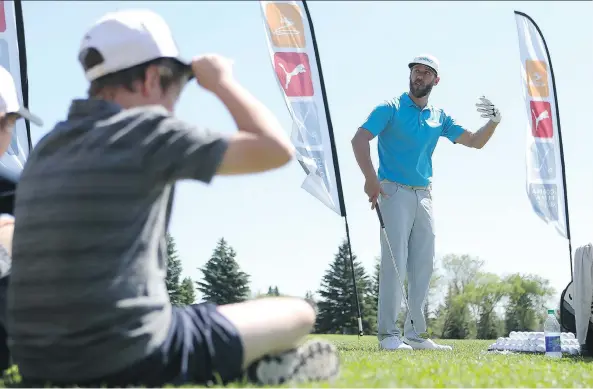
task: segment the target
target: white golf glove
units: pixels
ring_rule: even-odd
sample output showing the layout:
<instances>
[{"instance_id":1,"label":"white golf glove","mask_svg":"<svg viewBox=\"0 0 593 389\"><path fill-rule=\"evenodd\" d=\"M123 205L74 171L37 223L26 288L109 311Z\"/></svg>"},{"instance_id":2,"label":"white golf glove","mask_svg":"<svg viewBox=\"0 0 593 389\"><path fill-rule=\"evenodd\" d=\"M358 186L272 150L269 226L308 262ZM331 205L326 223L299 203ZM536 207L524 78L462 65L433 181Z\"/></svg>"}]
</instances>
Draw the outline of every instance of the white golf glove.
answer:
<instances>
[{"instance_id":1,"label":"white golf glove","mask_svg":"<svg viewBox=\"0 0 593 389\"><path fill-rule=\"evenodd\" d=\"M486 118L491 120L495 123L499 123L501 120L501 116L500 112L490 100L483 96L481 96L477 105L476 103L477 110L481 115L482 118Z\"/></svg>"}]
</instances>

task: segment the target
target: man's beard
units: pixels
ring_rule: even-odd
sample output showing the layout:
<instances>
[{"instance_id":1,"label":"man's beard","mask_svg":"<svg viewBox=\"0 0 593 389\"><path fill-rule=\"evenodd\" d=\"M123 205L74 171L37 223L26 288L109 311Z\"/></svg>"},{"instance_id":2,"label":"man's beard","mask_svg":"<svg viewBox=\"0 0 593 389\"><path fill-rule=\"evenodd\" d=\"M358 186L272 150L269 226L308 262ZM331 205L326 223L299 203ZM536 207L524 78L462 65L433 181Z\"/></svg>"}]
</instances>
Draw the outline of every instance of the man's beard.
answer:
<instances>
[{"instance_id":1,"label":"man's beard","mask_svg":"<svg viewBox=\"0 0 593 389\"><path fill-rule=\"evenodd\" d=\"M432 83L425 86L421 86L415 85L413 81L411 80L410 79L409 87L411 92L414 97L418 98L422 98L428 95L431 91L433 87Z\"/></svg>"}]
</instances>

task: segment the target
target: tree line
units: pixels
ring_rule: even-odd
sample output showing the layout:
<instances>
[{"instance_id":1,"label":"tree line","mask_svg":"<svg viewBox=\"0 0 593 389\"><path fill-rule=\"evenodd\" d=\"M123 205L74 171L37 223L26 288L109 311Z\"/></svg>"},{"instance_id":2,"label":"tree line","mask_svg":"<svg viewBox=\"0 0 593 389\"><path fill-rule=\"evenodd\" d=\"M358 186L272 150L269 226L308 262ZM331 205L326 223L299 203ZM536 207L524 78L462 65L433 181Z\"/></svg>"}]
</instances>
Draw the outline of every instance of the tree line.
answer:
<instances>
[{"instance_id":1,"label":"tree line","mask_svg":"<svg viewBox=\"0 0 593 389\"><path fill-rule=\"evenodd\" d=\"M502 276L486 271L484 261L468 255L448 254L438 262L432 277L424 309L429 336L436 338L457 339L494 339L514 331L540 331L546 317L547 303L555 292L549 281L536 275L514 273ZM282 295L277 285L270 285L266 293L252 293L250 286L250 276L242 270L236 259L237 253L223 237L219 240L210 258L200 270L202 274L200 281L193 281L189 278L179 279L182 269L172 236L167 236L168 263L167 286L171 300L174 305L194 304L196 297L195 290L201 292L202 300L220 304L227 304L245 301L250 299ZM316 294L308 290L304 296L316 309L318 314L314 332L326 334L357 334L357 315L347 242L343 240L323 276ZM368 272L353 253L353 262L365 335L375 335L377 331L377 313L380 267L380 261L377 257L372 272ZM398 322L402 328L406 313L404 304ZM407 291L407 280L403 282Z\"/></svg>"}]
</instances>

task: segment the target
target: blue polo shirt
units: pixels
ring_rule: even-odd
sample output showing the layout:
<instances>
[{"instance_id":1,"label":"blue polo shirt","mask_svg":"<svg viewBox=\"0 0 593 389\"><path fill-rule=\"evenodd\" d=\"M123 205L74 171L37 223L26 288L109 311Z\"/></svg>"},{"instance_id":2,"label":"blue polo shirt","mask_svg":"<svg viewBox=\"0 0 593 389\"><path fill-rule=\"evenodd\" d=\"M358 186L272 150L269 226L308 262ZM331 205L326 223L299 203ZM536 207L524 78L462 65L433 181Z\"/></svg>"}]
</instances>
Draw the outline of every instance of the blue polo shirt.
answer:
<instances>
[{"instance_id":1,"label":"blue polo shirt","mask_svg":"<svg viewBox=\"0 0 593 389\"><path fill-rule=\"evenodd\" d=\"M379 163L378 174L379 180L385 179L407 185L414 186L428 186L432 175L432 155L440 137L445 137L454 143L465 129L459 125L441 109L428 105L423 109L417 106L406 92L402 95L375 107L365 122L360 126L378 137L378 147Z\"/></svg>"}]
</instances>

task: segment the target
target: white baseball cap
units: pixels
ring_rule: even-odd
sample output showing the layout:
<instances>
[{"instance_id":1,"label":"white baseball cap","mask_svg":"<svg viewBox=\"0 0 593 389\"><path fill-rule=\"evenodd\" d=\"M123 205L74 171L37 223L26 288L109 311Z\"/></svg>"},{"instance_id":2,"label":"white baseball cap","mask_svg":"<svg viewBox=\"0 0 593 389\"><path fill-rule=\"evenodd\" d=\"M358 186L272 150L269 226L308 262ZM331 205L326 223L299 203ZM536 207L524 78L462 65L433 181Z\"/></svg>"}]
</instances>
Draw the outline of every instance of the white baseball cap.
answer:
<instances>
[{"instance_id":1,"label":"white baseball cap","mask_svg":"<svg viewBox=\"0 0 593 389\"><path fill-rule=\"evenodd\" d=\"M181 58L179 51L168 25L161 16L152 11L144 9L129 9L106 14L89 29L82 40L79 52L79 59L89 49L96 49L103 58L103 62L85 71L85 75L88 81L92 81L100 77L138 65L159 58L167 57L175 59L190 69L190 62Z\"/></svg>"},{"instance_id":2,"label":"white baseball cap","mask_svg":"<svg viewBox=\"0 0 593 389\"><path fill-rule=\"evenodd\" d=\"M423 55L416 56L408 65L410 69L415 65L417 64L421 64L429 67L433 69L438 76L439 68L439 62L437 58L429 54L421 54Z\"/></svg>"},{"instance_id":3,"label":"white baseball cap","mask_svg":"<svg viewBox=\"0 0 593 389\"><path fill-rule=\"evenodd\" d=\"M43 126L43 121L24 107L23 107L19 101L15 85L14 80L10 72L0 65L0 112L8 114L13 113L17 114L21 117L39 126Z\"/></svg>"}]
</instances>

